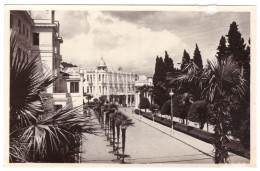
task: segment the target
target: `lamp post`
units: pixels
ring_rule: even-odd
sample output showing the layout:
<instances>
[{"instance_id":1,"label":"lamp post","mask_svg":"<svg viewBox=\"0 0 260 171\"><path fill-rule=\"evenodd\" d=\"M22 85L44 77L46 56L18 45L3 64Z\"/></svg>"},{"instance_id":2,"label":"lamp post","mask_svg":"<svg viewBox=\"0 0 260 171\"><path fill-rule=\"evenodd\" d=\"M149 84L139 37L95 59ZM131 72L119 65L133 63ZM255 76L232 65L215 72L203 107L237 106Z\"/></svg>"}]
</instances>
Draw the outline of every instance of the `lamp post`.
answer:
<instances>
[{"instance_id":1,"label":"lamp post","mask_svg":"<svg viewBox=\"0 0 260 171\"><path fill-rule=\"evenodd\" d=\"M172 101L172 97L174 94L172 90L172 88L169 94L171 98L171 133L173 130L173 112Z\"/></svg>"}]
</instances>

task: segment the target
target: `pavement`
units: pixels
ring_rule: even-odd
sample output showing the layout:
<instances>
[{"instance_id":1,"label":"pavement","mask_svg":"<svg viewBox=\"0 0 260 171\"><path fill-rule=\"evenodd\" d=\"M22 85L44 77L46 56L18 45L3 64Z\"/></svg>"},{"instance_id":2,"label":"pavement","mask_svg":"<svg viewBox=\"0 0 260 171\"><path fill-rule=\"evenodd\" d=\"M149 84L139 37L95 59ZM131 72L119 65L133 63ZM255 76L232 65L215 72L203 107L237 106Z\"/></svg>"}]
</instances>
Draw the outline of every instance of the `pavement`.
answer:
<instances>
[{"instance_id":1,"label":"pavement","mask_svg":"<svg viewBox=\"0 0 260 171\"><path fill-rule=\"evenodd\" d=\"M181 164L185 163L189 164L193 163L202 164L214 164L213 159L213 147L212 145L175 130L171 131L171 129L167 127L138 115L132 113L133 108L120 108L121 111L132 119L135 125L126 129L126 146L125 153L126 155L125 162L131 164L137 164L168 163ZM100 132L98 136L86 134L87 141L82 145L85 152L81 155L85 158L81 162L94 163L120 163L112 152L112 147L106 139L104 131L99 126ZM230 153L230 163L249 163L249 160L243 157Z\"/></svg>"},{"instance_id":2,"label":"pavement","mask_svg":"<svg viewBox=\"0 0 260 171\"><path fill-rule=\"evenodd\" d=\"M82 156L81 154L82 160L81 158L81 163L115 163L112 161L116 159L116 156L110 151L112 151L112 147L107 139L104 131L101 127L97 118L95 114L91 110L91 119L93 119L93 122L95 127L97 131L97 133L96 135L90 134L83 134L82 151Z\"/></svg>"}]
</instances>

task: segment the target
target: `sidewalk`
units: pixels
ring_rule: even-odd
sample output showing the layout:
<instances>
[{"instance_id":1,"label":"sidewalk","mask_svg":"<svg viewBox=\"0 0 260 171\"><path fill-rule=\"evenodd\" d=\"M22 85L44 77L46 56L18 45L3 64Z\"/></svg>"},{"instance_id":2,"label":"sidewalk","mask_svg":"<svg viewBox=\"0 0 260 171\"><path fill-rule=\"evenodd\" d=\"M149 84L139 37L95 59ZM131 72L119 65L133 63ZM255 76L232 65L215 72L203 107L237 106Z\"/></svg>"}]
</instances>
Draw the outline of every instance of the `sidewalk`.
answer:
<instances>
[{"instance_id":1,"label":"sidewalk","mask_svg":"<svg viewBox=\"0 0 260 171\"><path fill-rule=\"evenodd\" d=\"M91 117L96 124L96 128L98 132L97 135L85 134L83 134L84 138L82 144L82 149L83 153L82 154L82 158L81 163L111 163L115 164L116 163L112 161L115 160L116 160L116 156L112 153L111 154L112 148L113 147L109 145L111 144L107 141L104 130L101 127L97 118L93 111L90 112L92 112Z\"/></svg>"}]
</instances>

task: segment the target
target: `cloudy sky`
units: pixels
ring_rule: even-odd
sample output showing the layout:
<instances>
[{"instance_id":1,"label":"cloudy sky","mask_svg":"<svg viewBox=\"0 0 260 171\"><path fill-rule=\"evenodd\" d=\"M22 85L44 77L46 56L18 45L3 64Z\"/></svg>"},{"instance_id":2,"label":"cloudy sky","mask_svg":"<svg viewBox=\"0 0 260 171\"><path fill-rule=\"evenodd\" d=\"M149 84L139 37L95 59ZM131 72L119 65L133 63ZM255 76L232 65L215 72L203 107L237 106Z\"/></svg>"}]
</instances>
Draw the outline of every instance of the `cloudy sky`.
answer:
<instances>
[{"instance_id":1,"label":"cloudy sky","mask_svg":"<svg viewBox=\"0 0 260 171\"><path fill-rule=\"evenodd\" d=\"M217 47L221 36L228 33L230 23L235 20L239 26L240 31L247 43L250 33L250 13L238 13L224 12L212 14L201 12L174 12L144 11L56 11L56 18L60 23L60 33L63 38L64 42L61 47L61 53L63 57L63 61L69 62L86 68L95 67L102 56L110 68L116 69L120 66L127 70L141 74L145 74L152 77L154 71L156 55L163 57L166 50L174 62L175 67L179 67L184 49L193 57L193 53L195 48L195 44L197 43L201 52L204 65L207 59L214 59Z\"/></svg>"}]
</instances>

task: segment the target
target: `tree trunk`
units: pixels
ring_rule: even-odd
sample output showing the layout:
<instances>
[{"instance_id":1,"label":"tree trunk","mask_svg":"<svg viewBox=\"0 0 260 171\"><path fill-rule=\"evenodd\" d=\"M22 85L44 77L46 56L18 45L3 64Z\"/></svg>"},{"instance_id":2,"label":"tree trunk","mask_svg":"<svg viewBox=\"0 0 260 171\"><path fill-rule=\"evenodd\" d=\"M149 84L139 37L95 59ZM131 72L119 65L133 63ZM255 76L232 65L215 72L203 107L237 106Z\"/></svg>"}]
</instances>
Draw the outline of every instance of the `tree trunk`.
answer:
<instances>
[{"instance_id":1,"label":"tree trunk","mask_svg":"<svg viewBox=\"0 0 260 171\"><path fill-rule=\"evenodd\" d=\"M112 130L113 128L113 151L115 151L115 122L113 118L113 123L112 128L113 126Z\"/></svg>"},{"instance_id":2,"label":"tree trunk","mask_svg":"<svg viewBox=\"0 0 260 171\"><path fill-rule=\"evenodd\" d=\"M124 157L125 150L125 146L126 136L126 129L122 129L121 132L122 130L122 163L124 163L124 159L125 155Z\"/></svg>"},{"instance_id":3,"label":"tree trunk","mask_svg":"<svg viewBox=\"0 0 260 171\"><path fill-rule=\"evenodd\" d=\"M117 159L119 159L119 146L120 132L120 126L118 125L116 126L117 130Z\"/></svg>"}]
</instances>

